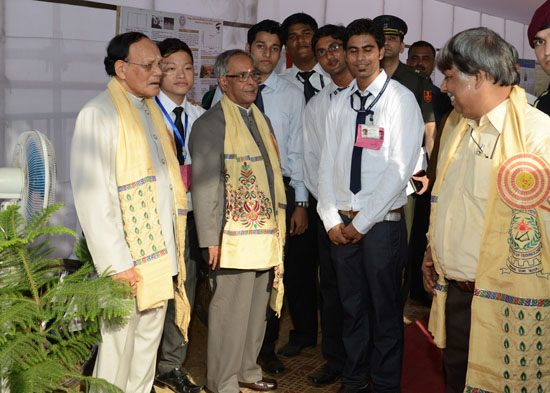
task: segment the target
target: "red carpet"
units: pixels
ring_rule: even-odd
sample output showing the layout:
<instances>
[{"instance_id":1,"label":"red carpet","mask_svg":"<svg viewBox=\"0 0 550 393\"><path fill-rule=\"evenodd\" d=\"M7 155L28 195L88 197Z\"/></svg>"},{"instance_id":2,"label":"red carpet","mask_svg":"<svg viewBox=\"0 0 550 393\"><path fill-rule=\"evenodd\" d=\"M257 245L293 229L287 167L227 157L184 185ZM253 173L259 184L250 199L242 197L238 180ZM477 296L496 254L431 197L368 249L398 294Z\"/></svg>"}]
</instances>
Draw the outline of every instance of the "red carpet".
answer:
<instances>
[{"instance_id":1,"label":"red carpet","mask_svg":"<svg viewBox=\"0 0 550 393\"><path fill-rule=\"evenodd\" d=\"M429 318L425 317L405 327L405 333L403 363L403 368L401 381L402 393L445 393L445 387L442 364L442 354L440 349L436 347L430 334L427 329L428 319Z\"/></svg>"}]
</instances>

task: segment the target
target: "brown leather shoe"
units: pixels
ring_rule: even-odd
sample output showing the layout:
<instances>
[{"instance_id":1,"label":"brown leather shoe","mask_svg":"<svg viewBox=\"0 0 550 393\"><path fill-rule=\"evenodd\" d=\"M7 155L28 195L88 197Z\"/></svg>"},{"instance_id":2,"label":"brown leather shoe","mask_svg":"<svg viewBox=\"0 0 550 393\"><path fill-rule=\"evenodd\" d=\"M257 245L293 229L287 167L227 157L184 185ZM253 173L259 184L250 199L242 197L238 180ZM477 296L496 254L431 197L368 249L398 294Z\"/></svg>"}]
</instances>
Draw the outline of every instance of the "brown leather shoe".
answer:
<instances>
[{"instance_id":1,"label":"brown leather shoe","mask_svg":"<svg viewBox=\"0 0 550 393\"><path fill-rule=\"evenodd\" d=\"M241 387L250 389L256 391L271 391L277 389L277 381L273 379L266 378L262 378L262 380L252 383L239 382L239 386Z\"/></svg>"}]
</instances>

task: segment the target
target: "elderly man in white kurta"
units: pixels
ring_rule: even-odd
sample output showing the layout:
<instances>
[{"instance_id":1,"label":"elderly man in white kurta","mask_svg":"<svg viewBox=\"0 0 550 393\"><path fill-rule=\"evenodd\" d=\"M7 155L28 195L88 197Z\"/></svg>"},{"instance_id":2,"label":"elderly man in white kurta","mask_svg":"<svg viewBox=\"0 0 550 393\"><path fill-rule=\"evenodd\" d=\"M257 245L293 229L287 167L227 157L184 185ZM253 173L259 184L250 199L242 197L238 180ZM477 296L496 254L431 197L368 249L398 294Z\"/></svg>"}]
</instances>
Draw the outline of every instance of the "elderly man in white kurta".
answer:
<instances>
[{"instance_id":1,"label":"elderly man in white kurta","mask_svg":"<svg viewBox=\"0 0 550 393\"><path fill-rule=\"evenodd\" d=\"M77 118L71 149L71 180L77 213L95 266L99 273L109 272L113 278L125 281L131 286L136 299L136 306L126 325L121 328L102 327L102 338L93 375L104 379L129 393L150 393L152 388L157 350L161 336L167 300L175 296L171 277L180 271L178 286L182 286L185 275L183 256L185 233L186 193L181 177L172 139L165 127L156 103L150 97L158 95L161 72L159 66L161 58L157 46L141 33L130 32L117 36L110 42L104 62L108 74L112 76L108 89L87 103ZM176 290L176 301L180 306L179 323L185 335L189 317L189 307L183 290Z\"/></svg>"}]
</instances>

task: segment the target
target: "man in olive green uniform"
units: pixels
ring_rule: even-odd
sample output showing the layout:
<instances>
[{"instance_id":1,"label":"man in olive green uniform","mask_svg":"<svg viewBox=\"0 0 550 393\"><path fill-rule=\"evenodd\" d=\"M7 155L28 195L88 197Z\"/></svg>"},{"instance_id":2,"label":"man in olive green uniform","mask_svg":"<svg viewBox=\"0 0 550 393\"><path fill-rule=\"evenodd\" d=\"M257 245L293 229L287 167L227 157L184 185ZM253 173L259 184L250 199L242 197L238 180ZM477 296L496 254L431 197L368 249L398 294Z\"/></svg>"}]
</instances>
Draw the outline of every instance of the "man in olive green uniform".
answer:
<instances>
[{"instance_id":1,"label":"man in olive green uniform","mask_svg":"<svg viewBox=\"0 0 550 393\"><path fill-rule=\"evenodd\" d=\"M550 75L550 1L545 1L535 12L529 25L527 33L530 46L534 49L538 62L545 73ZM549 88L540 95L533 105L538 109L549 115L550 115L550 85Z\"/></svg>"},{"instance_id":2,"label":"man in olive green uniform","mask_svg":"<svg viewBox=\"0 0 550 393\"><path fill-rule=\"evenodd\" d=\"M404 50L405 46L403 39L408 29L406 23L401 19L395 16L389 15L382 15L375 18L374 22L382 27L385 35L384 57L381 62L382 67L388 76L402 84L413 92L420 107L425 125L425 144L428 155L429 156L433 147L433 142L436 128L432 102L432 96L429 78L422 72L399 61L399 56Z\"/></svg>"},{"instance_id":3,"label":"man in olive green uniform","mask_svg":"<svg viewBox=\"0 0 550 393\"><path fill-rule=\"evenodd\" d=\"M424 138L424 144L428 158L431 154L435 138L436 126L432 100L432 94L430 80L423 72L400 61L399 55L405 50L404 37L408 29L407 24L401 19L392 15L382 15L375 18L374 22L382 27L385 37L384 56L380 64L388 76L404 85L413 93L420 108L425 127ZM409 260L405 273L405 277L402 292L404 302L408 293L413 269L411 256L416 250L418 236L425 236L425 231L419 234L418 222L425 221L421 217L429 213L429 209L422 209L426 204L426 197L429 203L429 196L416 198L408 194L408 201L404 207L409 241ZM417 212L417 202L420 216L415 217ZM426 176L421 176L424 182L428 181ZM417 272L418 276L418 267L416 267Z\"/></svg>"}]
</instances>

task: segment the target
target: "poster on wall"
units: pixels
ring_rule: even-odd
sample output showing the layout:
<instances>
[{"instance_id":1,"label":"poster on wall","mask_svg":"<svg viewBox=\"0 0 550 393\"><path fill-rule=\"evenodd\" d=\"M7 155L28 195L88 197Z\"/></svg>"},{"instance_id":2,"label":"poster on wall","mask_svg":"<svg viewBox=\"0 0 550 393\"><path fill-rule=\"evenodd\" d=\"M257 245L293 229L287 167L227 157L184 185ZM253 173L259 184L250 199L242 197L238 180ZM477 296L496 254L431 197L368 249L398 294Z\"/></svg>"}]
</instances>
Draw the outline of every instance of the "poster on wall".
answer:
<instances>
[{"instance_id":1,"label":"poster on wall","mask_svg":"<svg viewBox=\"0 0 550 393\"><path fill-rule=\"evenodd\" d=\"M217 85L214 73L214 63L218 54L222 52L223 42L223 20L198 17L181 14L120 6L117 12L117 34L132 31L138 31L145 34L157 43L167 38L177 38L187 43L193 53L195 82L193 87L187 95L190 99L200 102L206 92Z\"/></svg>"}]
</instances>

